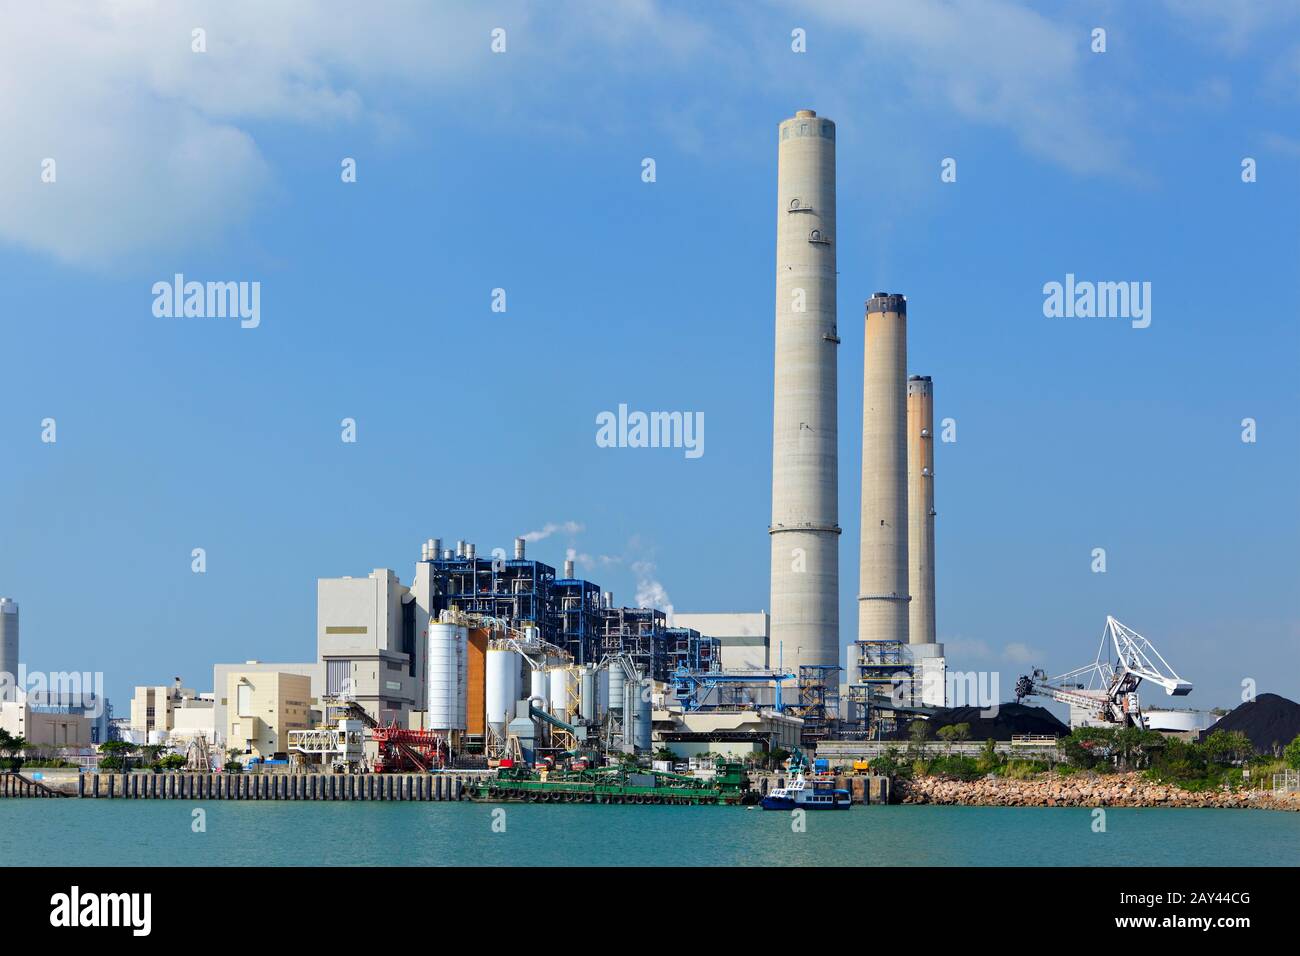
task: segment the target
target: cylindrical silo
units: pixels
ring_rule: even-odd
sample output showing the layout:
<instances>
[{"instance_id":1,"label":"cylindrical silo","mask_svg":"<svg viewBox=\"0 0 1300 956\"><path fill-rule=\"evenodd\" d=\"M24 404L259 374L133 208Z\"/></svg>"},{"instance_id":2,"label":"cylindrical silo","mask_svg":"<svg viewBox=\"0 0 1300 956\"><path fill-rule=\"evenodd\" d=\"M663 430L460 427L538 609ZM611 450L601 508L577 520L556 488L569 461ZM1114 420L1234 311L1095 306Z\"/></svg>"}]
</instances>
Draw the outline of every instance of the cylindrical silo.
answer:
<instances>
[{"instance_id":1,"label":"cylindrical silo","mask_svg":"<svg viewBox=\"0 0 1300 956\"><path fill-rule=\"evenodd\" d=\"M615 662L607 667L608 677L608 709L622 712L624 705L624 693L625 677L621 663Z\"/></svg>"},{"instance_id":2,"label":"cylindrical silo","mask_svg":"<svg viewBox=\"0 0 1300 956\"><path fill-rule=\"evenodd\" d=\"M549 678L545 665L532 668L530 672L530 698L540 698L544 708L549 698Z\"/></svg>"},{"instance_id":3,"label":"cylindrical silo","mask_svg":"<svg viewBox=\"0 0 1300 956\"><path fill-rule=\"evenodd\" d=\"M433 730L466 730L466 680L465 676L467 631L464 627L450 623L430 623L428 638L428 694L429 728Z\"/></svg>"},{"instance_id":4,"label":"cylindrical silo","mask_svg":"<svg viewBox=\"0 0 1300 956\"><path fill-rule=\"evenodd\" d=\"M592 721L597 719L598 706L597 701L597 676L594 667L589 666L582 669L580 679L580 704L579 711L582 718Z\"/></svg>"},{"instance_id":5,"label":"cylindrical silo","mask_svg":"<svg viewBox=\"0 0 1300 956\"><path fill-rule=\"evenodd\" d=\"M486 672L485 705L488 725L499 735L504 734L505 726L514 715L515 703L520 699L520 662L518 653L511 649L489 646L486 655Z\"/></svg>"},{"instance_id":6,"label":"cylindrical silo","mask_svg":"<svg viewBox=\"0 0 1300 956\"><path fill-rule=\"evenodd\" d=\"M935 527L934 483L933 389L931 376L914 375L908 381L907 394L908 472L908 511L909 533L908 543L909 587L909 644L931 644L936 642L935 597L934 531Z\"/></svg>"},{"instance_id":7,"label":"cylindrical silo","mask_svg":"<svg viewBox=\"0 0 1300 956\"><path fill-rule=\"evenodd\" d=\"M18 699L19 644L19 605L9 598L0 598L0 702L5 701L13 702Z\"/></svg>"},{"instance_id":8,"label":"cylindrical silo","mask_svg":"<svg viewBox=\"0 0 1300 956\"><path fill-rule=\"evenodd\" d=\"M652 734L652 685L650 681L645 679L627 685L632 689L634 704L633 710L628 712L634 714L632 738L635 748L639 751L647 751L651 750Z\"/></svg>"},{"instance_id":9,"label":"cylindrical silo","mask_svg":"<svg viewBox=\"0 0 1300 956\"><path fill-rule=\"evenodd\" d=\"M570 671L566 666L555 666L549 670L549 694L550 712L555 716L563 720L568 718L569 702L569 689Z\"/></svg>"},{"instance_id":10,"label":"cylindrical silo","mask_svg":"<svg viewBox=\"0 0 1300 956\"><path fill-rule=\"evenodd\" d=\"M858 639L869 641L908 641L908 557L906 342L907 303L904 295L877 293L866 303L862 462L860 575Z\"/></svg>"},{"instance_id":11,"label":"cylindrical silo","mask_svg":"<svg viewBox=\"0 0 1300 956\"><path fill-rule=\"evenodd\" d=\"M838 563L837 360L835 124L809 110L801 110L779 126L775 316L776 320L773 434L773 478L771 535L771 644L773 656L792 669L802 665L836 665L839 656Z\"/></svg>"}]
</instances>

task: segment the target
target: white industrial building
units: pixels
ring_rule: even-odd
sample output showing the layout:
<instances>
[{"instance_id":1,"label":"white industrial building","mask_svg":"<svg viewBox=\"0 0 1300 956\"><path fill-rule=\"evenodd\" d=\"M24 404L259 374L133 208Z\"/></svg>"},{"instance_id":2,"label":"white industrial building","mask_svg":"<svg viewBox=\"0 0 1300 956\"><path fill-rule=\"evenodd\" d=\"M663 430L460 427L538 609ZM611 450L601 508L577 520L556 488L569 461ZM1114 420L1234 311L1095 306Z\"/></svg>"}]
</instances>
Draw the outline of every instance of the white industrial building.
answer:
<instances>
[{"instance_id":1,"label":"white industrial building","mask_svg":"<svg viewBox=\"0 0 1300 956\"><path fill-rule=\"evenodd\" d=\"M395 572L380 567L364 578L323 578L318 580L317 623L318 658L324 666L326 695L348 697L363 706L371 716L384 723L395 722L406 727L411 712L426 710L425 659L428 627L418 628L415 595L401 584Z\"/></svg>"},{"instance_id":2,"label":"white industrial building","mask_svg":"<svg viewBox=\"0 0 1300 956\"><path fill-rule=\"evenodd\" d=\"M213 673L214 703L212 721L214 730L223 737L227 735L230 722L230 712L235 703L228 699L229 675L233 673L252 674L256 673L301 675L310 678L311 706L319 708L319 700L324 696L325 681L323 664L319 662L307 663L274 663L252 660L240 663L215 664Z\"/></svg>"},{"instance_id":3,"label":"white industrial building","mask_svg":"<svg viewBox=\"0 0 1300 956\"><path fill-rule=\"evenodd\" d=\"M724 670L765 669L776 663L770 647L770 618L766 611L753 612L675 612L673 618L674 626L695 629L703 635L719 639L721 646L721 666Z\"/></svg>"}]
</instances>

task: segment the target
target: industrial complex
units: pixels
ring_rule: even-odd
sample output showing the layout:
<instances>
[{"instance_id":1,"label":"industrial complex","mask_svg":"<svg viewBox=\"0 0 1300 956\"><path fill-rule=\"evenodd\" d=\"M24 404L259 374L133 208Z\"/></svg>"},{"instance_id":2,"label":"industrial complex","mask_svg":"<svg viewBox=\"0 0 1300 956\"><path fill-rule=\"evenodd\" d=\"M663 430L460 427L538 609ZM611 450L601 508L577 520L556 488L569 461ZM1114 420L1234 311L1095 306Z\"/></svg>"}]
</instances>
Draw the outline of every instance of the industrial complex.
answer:
<instances>
[{"instance_id":1,"label":"industrial complex","mask_svg":"<svg viewBox=\"0 0 1300 956\"><path fill-rule=\"evenodd\" d=\"M185 687L184 682L136 688L128 717L91 716L8 693L0 702L4 728L33 743L78 748L120 739L141 746L169 746L199 772L256 764L320 773L414 772L522 767L571 771L616 764L678 774L772 752L816 751L822 745L895 739L906 721L947 707L947 662L936 635L934 383L929 375L908 374L908 299L900 293L877 292L865 300L861 502L856 635L841 658L838 496L836 126L810 109L779 124L778 143L770 611L676 613L619 604L611 592L577 574L572 559L551 565L528 553L525 538L488 555L469 540L423 539L409 579L386 567L361 576L318 579L315 651L297 663L215 663L208 691ZM1181 696L1191 689L1142 638L1111 619L1118 668L1099 659L1093 674L1110 684L1098 690L1035 673L1017 691L1067 702L1083 721L1133 722L1137 683L1145 677ZM0 600L0 673L18 671L18 604ZM714 799L709 793L691 792L685 802Z\"/></svg>"}]
</instances>

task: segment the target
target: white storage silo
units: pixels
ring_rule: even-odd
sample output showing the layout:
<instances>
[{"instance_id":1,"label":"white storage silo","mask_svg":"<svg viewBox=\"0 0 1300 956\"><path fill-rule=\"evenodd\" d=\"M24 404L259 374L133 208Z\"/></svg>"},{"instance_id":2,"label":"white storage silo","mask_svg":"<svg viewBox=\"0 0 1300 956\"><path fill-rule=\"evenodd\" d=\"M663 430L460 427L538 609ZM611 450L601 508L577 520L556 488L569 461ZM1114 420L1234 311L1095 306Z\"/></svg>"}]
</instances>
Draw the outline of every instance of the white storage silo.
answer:
<instances>
[{"instance_id":1,"label":"white storage silo","mask_svg":"<svg viewBox=\"0 0 1300 956\"><path fill-rule=\"evenodd\" d=\"M624 705L624 699L625 677L621 663L614 661L607 667L608 683L608 689L607 693L608 709L622 712Z\"/></svg>"},{"instance_id":2,"label":"white storage silo","mask_svg":"<svg viewBox=\"0 0 1300 956\"><path fill-rule=\"evenodd\" d=\"M567 719L569 711L570 670L564 666L555 666L549 670L549 689L550 711L553 715L562 719Z\"/></svg>"},{"instance_id":3,"label":"white storage silo","mask_svg":"<svg viewBox=\"0 0 1300 956\"><path fill-rule=\"evenodd\" d=\"M547 705L549 698L549 677L548 672L544 666L530 668L530 699L536 698L540 700L539 706L543 709L549 709Z\"/></svg>"},{"instance_id":4,"label":"white storage silo","mask_svg":"<svg viewBox=\"0 0 1300 956\"><path fill-rule=\"evenodd\" d=\"M514 714L515 705L520 695L520 655L509 648L488 647L486 655L485 707L487 724L500 736L504 736L505 726Z\"/></svg>"},{"instance_id":5,"label":"white storage silo","mask_svg":"<svg viewBox=\"0 0 1300 956\"><path fill-rule=\"evenodd\" d=\"M647 751L651 750L652 732L652 684L648 681L644 680L634 684L628 684L633 691L633 709L634 717L632 738L636 749L640 751Z\"/></svg>"},{"instance_id":6,"label":"white storage silo","mask_svg":"<svg viewBox=\"0 0 1300 956\"><path fill-rule=\"evenodd\" d=\"M429 727L434 730L464 730L466 726L466 688L465 673L467 634L466 628L455 624L430 622L428 637L428 697Z\"/></svg>"},{"instance_id":7,"label":"white storage silo","mask_svg":"<svg viewBox=\"0 0 1300 956\"><path fill-rule=\"evenodd\" d=\"M580 676L580 700L579 711L581 716L585 719L593 721L597 719L598 706L597 685L597 673L594 667L588 666L581 669Z\"/></svg>"}]
</instances>

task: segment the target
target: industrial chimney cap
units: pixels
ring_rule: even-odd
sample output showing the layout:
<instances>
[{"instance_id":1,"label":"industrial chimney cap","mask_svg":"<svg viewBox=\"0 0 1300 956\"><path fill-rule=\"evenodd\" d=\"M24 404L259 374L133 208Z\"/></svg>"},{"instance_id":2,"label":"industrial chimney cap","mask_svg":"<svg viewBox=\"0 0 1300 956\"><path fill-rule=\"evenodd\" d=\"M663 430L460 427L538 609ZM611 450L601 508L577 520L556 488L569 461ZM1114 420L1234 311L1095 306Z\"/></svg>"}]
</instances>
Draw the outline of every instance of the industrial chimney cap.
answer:
<instances>
[{"instance_id":1,"label":"industrial chimney cap","mask_svg":"<svg viewBox=\"0 0 1300 956\"><path fill-rule=\"evenodd\" d=\"M797 113L794 115L798 118L807 118L816 117L816 111L808 109L802 109L795 112Z\"/></svg>"},{"instance_id":2,"label":"industrial chimney cap","mask_svg":"<svg viewBox=\"0 0 1300 956\"><path fill-rule=\"evenodd\" d=\"M866 303L866 314L891 312L906 316L907 311L906 297L901 294L893 294L881 292L876 292Z\"/></svg>"}]
</instances>

